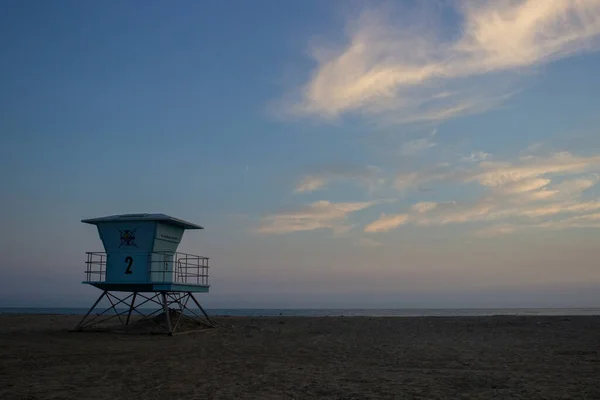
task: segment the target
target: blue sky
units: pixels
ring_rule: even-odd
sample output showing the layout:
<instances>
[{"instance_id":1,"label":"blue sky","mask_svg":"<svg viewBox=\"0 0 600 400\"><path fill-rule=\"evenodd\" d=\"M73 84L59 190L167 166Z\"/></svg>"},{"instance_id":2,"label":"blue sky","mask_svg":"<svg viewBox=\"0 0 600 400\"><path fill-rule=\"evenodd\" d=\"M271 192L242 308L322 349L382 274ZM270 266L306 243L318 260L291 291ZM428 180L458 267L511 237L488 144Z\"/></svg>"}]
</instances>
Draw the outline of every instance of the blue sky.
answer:
<instances>
[{"instance_id":1,"label":"blue sky","mask_svg":"<svg viewBox=\"0 0 600 400\"><path fill-rule=\"evenodd\" d=\"M187 233L179 250L212 257L212 289L204 301L213 307L341 307L600 306L598 269L600 214L600 136L599 131L600 1L534 0L481 2L442 0L429 2L185 2L174 6L153 0L141 6L133 2L3 2L0 16L0 95L1 219L0 305L85 306L96 293L82 284L85 252L102 248L94 229L79 222L84 218L131 212L161 212L202 224L207 230Z\"/></svg>"}]
</instances>

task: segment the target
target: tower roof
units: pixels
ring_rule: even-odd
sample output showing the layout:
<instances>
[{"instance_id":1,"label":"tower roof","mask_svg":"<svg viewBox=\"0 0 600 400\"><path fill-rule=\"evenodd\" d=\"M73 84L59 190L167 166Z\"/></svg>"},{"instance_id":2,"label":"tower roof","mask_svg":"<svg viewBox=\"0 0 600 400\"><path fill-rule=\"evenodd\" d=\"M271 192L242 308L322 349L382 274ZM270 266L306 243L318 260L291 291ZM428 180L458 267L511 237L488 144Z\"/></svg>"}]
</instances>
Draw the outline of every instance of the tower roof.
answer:
<instances>
[{"instance_id":1,"label":"tower roof","mask_svg":"<svg viewBox=\"0 0 600 400\"><path fill-rule=\"evenodd\" d=\"M80 222L96 225L103 222L118 222L141 221L157 221L173 225L179 226L185 229L204 229L202 226L160 213L151 214L147 213L142 213L138 214L125 214L86 219L85 219Z\"/></svg>"}]
</instances>

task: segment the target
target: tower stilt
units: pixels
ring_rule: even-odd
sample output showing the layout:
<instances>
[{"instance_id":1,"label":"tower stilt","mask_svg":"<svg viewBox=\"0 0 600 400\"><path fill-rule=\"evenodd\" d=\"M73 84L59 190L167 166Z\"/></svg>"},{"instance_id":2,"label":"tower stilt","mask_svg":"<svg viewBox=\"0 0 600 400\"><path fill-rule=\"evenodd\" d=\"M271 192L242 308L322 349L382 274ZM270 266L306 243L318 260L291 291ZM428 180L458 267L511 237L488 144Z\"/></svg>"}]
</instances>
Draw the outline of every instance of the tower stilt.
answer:
<instances>
[{"instance_id":1,"label":"tower stilt","mask_svg":"<svg viewBox=\"0 0 600 400\"><path fill-rule=\"evenodd\" d=\"M149 296L139 292L133 292L122 298L109 291L104 291L73 330L77 332L88 330L115 318L119 320L121 326L127 326L147 320L154 321L159 326L163 320L166 326L165 334L172 335L179 333L185 333L189 331L178 331L184 318L207 328L215 328L216 326L191 292L154 292ZM97 309L100 302L105 297L108 301L110 306L95 315L91 313ZM153 303L158 307L151 312L145 313L139 308L148 303ZM195 310L188 308L190 298L203 315L198 314ZM131 317L134 312L141 317L133 321ZM164 318L152 318L161 312L164 313ZM117 308L121 304L126 307L121 309ZM177 315L176 319L172 319L173 313ZM137 304L135 300L144 300ZM115 311L113 315L108 315L111 311ZM106 326L100 330L106 330Z\"/></svg>"},{"instance_id":2,"label":"tower stilt","mask_svg":"<svg viewBox=\"0 0 600 400\"><path fill-rule=\"evenodd\" d=\"M134 292L132 302L131 302L127 318L126 323L126 325L128 325L130 320L131 314L132 313L135 302L137 296L137 292Z\"/></svg>"}]
</instances>

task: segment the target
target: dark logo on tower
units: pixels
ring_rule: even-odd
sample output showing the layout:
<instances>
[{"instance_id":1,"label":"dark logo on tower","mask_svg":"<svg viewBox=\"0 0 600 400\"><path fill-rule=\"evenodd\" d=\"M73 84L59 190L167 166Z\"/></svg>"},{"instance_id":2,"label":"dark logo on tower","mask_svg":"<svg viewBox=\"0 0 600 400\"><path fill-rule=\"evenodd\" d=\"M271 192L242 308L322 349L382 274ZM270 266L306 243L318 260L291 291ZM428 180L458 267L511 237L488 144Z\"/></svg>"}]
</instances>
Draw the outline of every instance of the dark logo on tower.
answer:
<instances>
[{"instance_id":1,"label":"dark logo on tower","mask_svg":"<svg viewBox=\"0 0 600 400\"><path fill-rule=\"evenodd\" d=\"M135 230L122 230L124 231L119 230L121 243L120 243L119 247L126 246L131 246L138 247L135 243L135 231L137 230L133 229Z\"/></svg>"}]
</instances>

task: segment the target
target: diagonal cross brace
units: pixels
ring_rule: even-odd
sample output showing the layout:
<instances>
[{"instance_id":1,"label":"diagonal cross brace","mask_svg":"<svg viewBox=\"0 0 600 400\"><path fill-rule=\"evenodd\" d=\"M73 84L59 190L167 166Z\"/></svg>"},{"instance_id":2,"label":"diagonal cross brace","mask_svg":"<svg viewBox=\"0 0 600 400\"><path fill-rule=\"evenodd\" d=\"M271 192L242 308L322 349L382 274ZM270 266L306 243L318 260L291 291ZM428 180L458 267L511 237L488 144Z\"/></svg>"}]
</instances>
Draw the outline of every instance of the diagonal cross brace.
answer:
<instances>
[{"instance_id":1,"label":"diagonal cross brace","mask_svg":"<svg viewBox=\"0 0 600 400\"><path fill-rule=\"evenodd\" d=\"M131 316L134 311L142 317L138 321L145 320L160 312L164 312L167 328L166 333L170 335L177 333L177 329L184 317L191 320L212 328L216 327L200 304L195 298L192 292L152 292L151 296L147 296L139 292L134 292L122 298L108 291L103 292L81 320L73 330L79 332L98 324L117 318L122 325L129 325ZM89 317L104 297L106 297L111 306L92 317ZM138 309L143 305L150 302L155 304L160 307L147 315ZM187 307L190 299L196 305L203 315L200 315L193 310ZM171 312L175 311L179 313L175 321L171 321ZM98 319L113 309L115 314L104 318ZM128 307L121 312L116 308L122 303ZM135 305L137 299L143 299L141 303ZM177 308L171 308L171 306L176 304ZM131 298L130 302L127 301Z\"/></svg>"}]
</instances>

